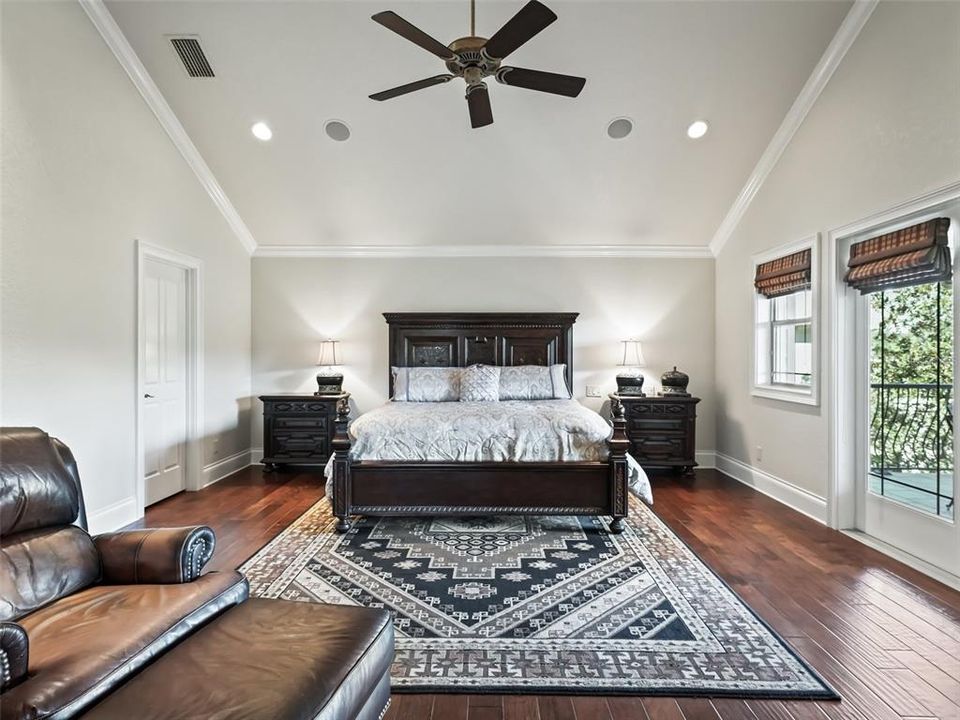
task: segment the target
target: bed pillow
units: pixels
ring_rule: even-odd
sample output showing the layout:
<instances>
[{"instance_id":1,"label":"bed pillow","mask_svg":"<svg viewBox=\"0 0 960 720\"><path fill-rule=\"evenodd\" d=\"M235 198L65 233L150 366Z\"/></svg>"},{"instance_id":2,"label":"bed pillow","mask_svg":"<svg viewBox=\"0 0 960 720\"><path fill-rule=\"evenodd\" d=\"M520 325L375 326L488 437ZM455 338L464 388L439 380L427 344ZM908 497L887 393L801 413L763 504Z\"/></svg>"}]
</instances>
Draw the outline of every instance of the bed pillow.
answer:
<instances>
[{"instance_id":1,"label":"bed pillow","mask_svg":"<svg viewBox=\"0 0 960 720\"><path fill-rule=\"evenodd\" d=\"M495 366L478 364L469 366L462 371L460 382L460 402L490 402L499 400L499 387L501 367Z\"/></svg>"},{"instance_id":2,"label":"bed pillow","mask_svg":"<svg viewBox=\"0 0 960 720\"><path fill-rule=\"evenodd\" d=\"M446 367L418 367L404 368L392 367L392 371L394 379L394 391L393 400L404 402L448 402L460 400L460 381L461 369Z\"/></svg>"},{"instance_id":3,"label":"bed pillow","mask_svg":"<svg viewBox=\"0 0 960 720\"><path fill-rule=\"evenodd\" d=\"M518 366L501 368L499 386L499 400L529 400L568 399L572 396L566 384L564 363L548 366Z\"/></svg>"}]
</instances>

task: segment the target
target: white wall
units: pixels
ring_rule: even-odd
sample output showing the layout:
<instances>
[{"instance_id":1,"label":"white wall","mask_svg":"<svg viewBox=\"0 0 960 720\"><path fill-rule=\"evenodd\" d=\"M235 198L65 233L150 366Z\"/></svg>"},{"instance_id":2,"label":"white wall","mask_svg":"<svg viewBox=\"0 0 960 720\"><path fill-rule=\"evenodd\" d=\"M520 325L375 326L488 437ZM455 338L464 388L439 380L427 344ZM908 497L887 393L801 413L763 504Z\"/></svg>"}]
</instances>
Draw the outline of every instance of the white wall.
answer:
<instances>
[{"instance_id":1,"label":"white wall","mask_svg":"<svg viewBox=\"0 0 960 720\"><path fill-rule=\"evenodd\" d=\"M643 338L648 382L658 381L661 373L676 364L691 376L690 390L704 399L699 408L698 450L714 450L713 260L472 258L468 259L253 259L253 388L255 393L314 391L319 338L334 336L343 341L345 389L351 392L361 413L386 401L388 389L387 327L381 313L392 311L573 311L581 314L574 328L575 396L597 409L602 400L584 397L586 384L601 386L604 394L614 391L620 340L634 335ZM262 435L261 417L254 417L254 444Z\"/></svg>"},{"instance_id":2,"label":"white wall","mask_svg":"<svg viewBox=\"0 0 960 720\"><path fill-rule=\"evenodd\" d=\"M718 424L717 450L822 497L827 494L827 416L824 404L831 379L824 377L820 407L811 408L750 396L752 312L751 254L850 223L960 179L960 3L883 2L878 7L775 168L716 263L716 360ZM823 246L822 267L833 249ZM822 323L821 345L825 346L827 323ZM763 446L762 460L758 459L757 446Z\"/></svg>"},{"instance_id":3,"label":"white wall","mask_svg":"<svg viewBox=\"0 0 960 720\"><path fill-rule=\"evenodd\" d=\"M205 464L249 448L250 342L250 260L80 7L74 0L67 2L2 2L2 16L2 334L0 422L4 425L37 425L65 441L77 456L94 530L131 521L135 483L135 243L137 239L194 256L204 261L205 411Z\"/></svg>"}]
</instances>

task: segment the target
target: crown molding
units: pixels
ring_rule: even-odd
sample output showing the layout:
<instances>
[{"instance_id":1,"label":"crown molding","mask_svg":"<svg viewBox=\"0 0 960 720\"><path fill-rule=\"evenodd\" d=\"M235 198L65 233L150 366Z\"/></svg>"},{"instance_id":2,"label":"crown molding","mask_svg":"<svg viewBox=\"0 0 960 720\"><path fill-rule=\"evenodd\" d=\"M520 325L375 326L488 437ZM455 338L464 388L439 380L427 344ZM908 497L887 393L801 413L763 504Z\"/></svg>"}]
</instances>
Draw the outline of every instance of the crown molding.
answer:
<instances>
[{"instance_id":1,"label":"crown molding","mask_svg":"<svg viewBox=\"0 0 960 720\"><path fill-rule=\"evenodd\" d=\"M256 241L178 119L119 27L102 0L77 0L162 126L188 164L231 229L249 253L253 253L257 247Z\"/></svg>"},{"instance_id":2,"label":"crown molding","mask_svg":"<svg viewBox=\"0 0 960 720\"><path fill-rule=\"evenodd\" d=\"M709 245L710 250L715 257L719 255L745 214L755 197L831 78L878 4L879 0L855 0L831 41L761 156L751 174L715 233Z\"/></svg>"},{"instance_id":3,"label":"crown molding","mask_svg":"<svg viewBox=\"0 0 960 720\"><path fill-rule=\"evenodd\" d=\"M501 258L505 257L552 258L663 258L686 259L712 259L711 250L705 246L625 245L426 245L422 246L358 245L303 245L259 245L253 257L264 258L474 258L486 257Z\"/></svg>"}]
</instances>

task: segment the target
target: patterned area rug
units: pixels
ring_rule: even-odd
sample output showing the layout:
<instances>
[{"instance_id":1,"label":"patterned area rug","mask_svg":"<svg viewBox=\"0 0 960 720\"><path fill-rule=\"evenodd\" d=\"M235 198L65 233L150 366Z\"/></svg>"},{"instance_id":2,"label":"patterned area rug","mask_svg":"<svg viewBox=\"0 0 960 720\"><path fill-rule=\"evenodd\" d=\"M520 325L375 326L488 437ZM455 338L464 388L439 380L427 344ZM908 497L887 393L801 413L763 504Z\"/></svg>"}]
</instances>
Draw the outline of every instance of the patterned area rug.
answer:
<instances>
[{"instance_id":1,"label":"patterned area rug","mask_svg":"<svg viewBox=\"0 0 960 720\"><path fill-rule=\"evenodd\" d=\"M391 678L395 692L446 692L651 694L783 698L836 698L836 694L642 503L631 498L631 514L623 535L609 535L599 518L532 518L524 517L363 519L344 535L336 535L327 500L320 501L241 568L250 581L253 596L383 607L394 612L398 651Z\"/></svg>"}]
</instances>

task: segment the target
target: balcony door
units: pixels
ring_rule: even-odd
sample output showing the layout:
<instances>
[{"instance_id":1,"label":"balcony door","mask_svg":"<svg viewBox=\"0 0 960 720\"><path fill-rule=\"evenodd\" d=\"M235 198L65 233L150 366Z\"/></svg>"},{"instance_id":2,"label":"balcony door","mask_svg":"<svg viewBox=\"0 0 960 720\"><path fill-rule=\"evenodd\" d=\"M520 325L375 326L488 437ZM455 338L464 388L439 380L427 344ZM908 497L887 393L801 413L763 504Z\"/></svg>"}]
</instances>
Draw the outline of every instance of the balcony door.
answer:
<instances>
[{"instance_id":1,"label":"balcony door","mask_svg":"<svg viewBox=\"0 0 960 720\"><path fill-rule=\"evenodd\" d=\"M954 430L955 378L954 326L956 313L952 280L884 290L861 298L867 335L862 366L867 387L867 458L861 491L861 528L867 534L949 572L960 575L960 562L954 468L956 441Z\"/></svg>"}]
</instances>

